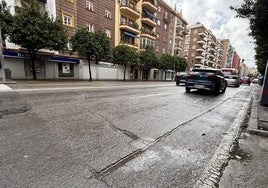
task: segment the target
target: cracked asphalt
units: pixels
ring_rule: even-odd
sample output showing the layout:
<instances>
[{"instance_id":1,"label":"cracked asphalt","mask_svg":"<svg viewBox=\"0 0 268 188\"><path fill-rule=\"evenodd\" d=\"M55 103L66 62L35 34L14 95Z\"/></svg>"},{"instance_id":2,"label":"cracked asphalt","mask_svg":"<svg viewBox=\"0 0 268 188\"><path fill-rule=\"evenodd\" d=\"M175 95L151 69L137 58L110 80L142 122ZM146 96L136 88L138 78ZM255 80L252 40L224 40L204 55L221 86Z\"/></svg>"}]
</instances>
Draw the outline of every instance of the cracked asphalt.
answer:
<instances>
[{"instance_id":1,"label":"cracked asphalt","mask_svg":"<svg viewBox=\"0 0 268 188\"><path fill-rule=\"evenodd\" d=\"M199 186L205 173L210 175L211 181L205 183L209 185L217 186L222 166L229 156L229 150L233 141L236 137L251 99L251 87L227 88L226 93L222 95L214 96L206 92L196 92L186 93L183 86L177 86L172 82L154 83L150 82L128 83L114 82L89 84L77 82L63 83L36 84L31 82L29 85L25 84L10 85L14 92L1 92L0 121L0 187L190 187Z\"/></svg>"}]
</instances>

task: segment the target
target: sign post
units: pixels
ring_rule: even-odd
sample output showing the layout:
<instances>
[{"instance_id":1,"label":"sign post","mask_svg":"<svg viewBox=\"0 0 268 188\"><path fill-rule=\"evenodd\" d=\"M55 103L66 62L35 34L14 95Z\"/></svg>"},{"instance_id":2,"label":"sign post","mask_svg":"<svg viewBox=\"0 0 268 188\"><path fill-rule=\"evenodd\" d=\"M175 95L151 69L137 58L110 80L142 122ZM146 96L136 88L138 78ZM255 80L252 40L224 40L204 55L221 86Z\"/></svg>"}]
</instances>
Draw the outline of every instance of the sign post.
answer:
<instances>
[{"instance_id":1,"label":"sign post","mask_svg":"<svg viewBox=\"0 0 268 188\"><path fill-rule=\"evenodd\" d=\"M265 72L263 79L263 85L261 95L261 99L260 104L263 106L268 106L268 59L267 62Z\"/></svg>"}]
</instances>

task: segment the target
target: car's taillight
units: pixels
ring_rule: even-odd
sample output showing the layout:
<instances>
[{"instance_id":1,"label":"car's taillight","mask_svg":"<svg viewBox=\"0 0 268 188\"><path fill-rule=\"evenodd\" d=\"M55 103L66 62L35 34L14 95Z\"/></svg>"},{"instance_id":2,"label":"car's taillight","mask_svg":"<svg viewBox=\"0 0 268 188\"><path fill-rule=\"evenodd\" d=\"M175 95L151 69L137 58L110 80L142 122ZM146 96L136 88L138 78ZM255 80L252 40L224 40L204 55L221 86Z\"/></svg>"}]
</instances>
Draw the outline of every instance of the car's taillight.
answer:
<instances>
[{"instance_id":1,"label":"car's taillight","mask_svg":"<svg viewBox=\"0 0 268 188\"><path fill-rule=\"evenodd\" d=\"M208 77L213 78L217 78L217 75L213 73L208 73Z\"/></svg>"},{"instance_id":2,"label":"car's taillight","mask_svg":"<svg viewBox=\"0 0 268 188\"><path fill-rule=\"evenodd\" d=\"M189 73L187 76L189 78L195 77L194 76L194 74Z\"/></svg>"}]
</instances>

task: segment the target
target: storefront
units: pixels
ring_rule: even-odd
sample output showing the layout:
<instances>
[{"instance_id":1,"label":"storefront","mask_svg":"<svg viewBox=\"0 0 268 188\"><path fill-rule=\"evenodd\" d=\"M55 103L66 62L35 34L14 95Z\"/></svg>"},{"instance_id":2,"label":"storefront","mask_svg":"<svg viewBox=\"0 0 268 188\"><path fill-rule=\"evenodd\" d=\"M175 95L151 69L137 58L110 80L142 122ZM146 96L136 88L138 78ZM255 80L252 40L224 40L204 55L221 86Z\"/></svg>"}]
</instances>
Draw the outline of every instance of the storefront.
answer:
<instances>
[{"instance_id":1,"label":"storefront","mask_svg":"<svg viewBox=\"0 0 268 188\"><path fill-rule=\"evenodd\" d=\"M79 79L79 65L80 61L79 59L59 56L57 56L50 54L49 55L37 54L35 62L35 69L37 78L42 79ZM5 50L4 52L5 62L5 67L11 70L12 79L30 79L33 77L32 72L32 67L30 63L29 54L26 53L9 51Z\"/></svg>"}]
</instances>

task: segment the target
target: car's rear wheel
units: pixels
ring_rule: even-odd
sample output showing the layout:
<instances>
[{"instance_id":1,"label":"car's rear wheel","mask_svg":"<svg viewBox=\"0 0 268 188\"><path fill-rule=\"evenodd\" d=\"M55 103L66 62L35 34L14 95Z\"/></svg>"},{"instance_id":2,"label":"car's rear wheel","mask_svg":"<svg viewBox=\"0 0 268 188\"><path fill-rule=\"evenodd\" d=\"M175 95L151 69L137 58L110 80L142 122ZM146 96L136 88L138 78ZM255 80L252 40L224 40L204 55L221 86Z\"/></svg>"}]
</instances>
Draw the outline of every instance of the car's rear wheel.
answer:
<instances>
[{"instance_id":1,"label":"car's rear wheel","mask_svg":"<svg viewBox=\"0 0 268 188\"><path fill-rule=\"evenodd\" d=\"M222 89L222 93L225 93L227 86L225 85L226 86Z\"/></svg>"},{"instance_id":2,"label":"car's rear wheel","mask_svg":"<svg viewBox=\"0 0 268 188\"><path fill-rule=\"evenodd\" d=\"M191 89L189 87L185 87L186 92L189 93Z\"/></svg>"}]
</instances>

